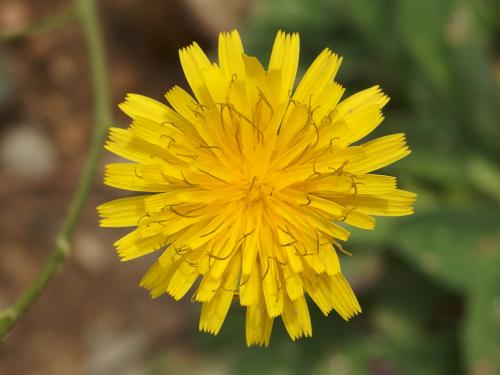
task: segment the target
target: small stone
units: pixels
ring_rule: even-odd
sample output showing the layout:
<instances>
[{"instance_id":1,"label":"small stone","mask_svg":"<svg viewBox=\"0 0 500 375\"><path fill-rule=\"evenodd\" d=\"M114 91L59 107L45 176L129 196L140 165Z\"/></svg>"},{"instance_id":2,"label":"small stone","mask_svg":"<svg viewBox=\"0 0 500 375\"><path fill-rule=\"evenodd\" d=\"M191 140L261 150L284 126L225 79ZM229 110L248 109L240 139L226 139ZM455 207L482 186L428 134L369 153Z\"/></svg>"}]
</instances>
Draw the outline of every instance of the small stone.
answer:
<instances>
[{"instance_id":1,"label":"small stone","mask_svg":"<svg viewBox=\"0 0 500 375\"><path fill-rule=\"evenodd\" d=\"M75 237L73 255L74 259L84 268L88 271L97 274L105 270L111 262L112 257L110 256L114 253L107 251L105 245L93 234L89 232L78 232Z\"/></svg>"},{"instance_id":2,"label":"small stone","mask_svg":"<svg viewBox=\"0 0 500 375\"><path fill-rule=\"evenodd\" d=\"M251 13L251 10L255 4L251 1L239 0L228 1L222 0L185 0L184 4L189 8L194 15L200 22L201 26L210 34L215 37L220 30L229 30L238 26L247 14Z\"/></svg>"},{"instance_id":3,"label":"small stone","mask_svg":"<svg viewBox=\"0 0 500 375\"><path fill-rule=\"evenodd\" d=\"M22 125L10 125L0 138L0 164L7 172L23 177L42 177L48 175L55 169L56 163L56 154L55 149L49 138L40 130L34 126Z\"/></svg>"},{"instance_id":4,"label":"small stone","mask_svg":"<svg viewBox=\"0 0 500 375\"><path fill-rule=\"evenodd\" d=\"M12 1L10 2L0 3L0 30L5 33L15 32L25 27L28 23L28 9L26 5L21 2L16 2Z\"/></svg>"},{"instance_id":5,"label":"small stone","mask_svg":"<svg viewBox=\"0 0 500 375\"><path fill-rule=\"evenodd\" d=\"M149 344L146 333L132 330L124 332L117 332L110 330L100 329L89 334L88 349L87 357L85 361L85 373L96 375L108 375L112 374L129 375L140 375L147 374L146 368L144 368L144 357Z\"/></svg>"}]
</instances>

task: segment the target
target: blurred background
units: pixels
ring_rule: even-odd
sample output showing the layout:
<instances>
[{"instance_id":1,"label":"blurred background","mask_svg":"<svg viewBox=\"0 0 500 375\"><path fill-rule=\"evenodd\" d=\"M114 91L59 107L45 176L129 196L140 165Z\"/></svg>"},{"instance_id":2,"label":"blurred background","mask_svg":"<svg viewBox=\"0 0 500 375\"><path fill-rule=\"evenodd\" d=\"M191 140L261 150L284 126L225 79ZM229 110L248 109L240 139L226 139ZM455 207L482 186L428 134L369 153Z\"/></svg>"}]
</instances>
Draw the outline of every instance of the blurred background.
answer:
<instances>
[{"instance_id":1,"label":"blurred background","mask_svg":"<svg viewBox=\"0 0 500 375\"><path fill-rule=\"evenodd\" d=\"M111 245L124 231L98 228L95 206L121 195L102 184L102 164L116 160L109 152L104 155L93 191L72 243L72 253L61 272L0 347L0 374L119 374L130 375L155 374L381 374L500 374L500 3L493 0L307 0L169 0L101 0L99 7L105 42L116 125L125 126L128 120L115 108L127 92L141 93L160 100L171 85L187 86L178 61L178 49L195 40L215 58L217 32L238 27L248 52L267 62L277 29L301 32L301 70L326 46L345 57L337 80L347 88L347 94L379 83L392 100L385 110L386 120L373 136L405 131L414 153L385 172L398 176L402 188L419 193L415 216L378 220L375 232L355 231L346 247L354 256L340 259L365 312L347 324L334 314L326 319L311 305L314 337L291 343L280 321L276 320L269 349L246 348L244 336L244 310L234 305L218 337L197 333L200 306L185 299L178 304L166 297L153 300L137 283L155 257L145 257L129 263L120 263ZM0 43L0 309L14 301L40 270L62 222L89 145L93 121L87 53L80 25L70 21L56 30ZM0 33L15 32L66 8L68 0L0 0Z\"/></svg>"}]
</instances>

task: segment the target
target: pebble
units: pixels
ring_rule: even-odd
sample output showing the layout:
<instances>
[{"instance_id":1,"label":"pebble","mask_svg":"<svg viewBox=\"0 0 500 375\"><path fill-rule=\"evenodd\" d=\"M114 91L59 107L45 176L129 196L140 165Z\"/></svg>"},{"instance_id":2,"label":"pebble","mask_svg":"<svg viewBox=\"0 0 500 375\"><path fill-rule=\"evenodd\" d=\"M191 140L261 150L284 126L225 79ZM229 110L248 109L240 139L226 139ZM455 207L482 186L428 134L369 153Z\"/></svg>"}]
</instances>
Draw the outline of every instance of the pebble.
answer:
<instances>
[{"instance_id":1,"label":"pebble","mask_svg":"<svg viewBox=\"0 0 500 375\"><path fill-rule=\"evenodd\" d=\"M31 125L22 125L14 124L7 126L0 136L0 166L8 172L14 175L22 177L43 177L53 172L56 166L56 153L55 148L48 136L35 126Z\"/></svg>"},{"instance_id":2,"label":"pebble","mask_svg":"<svg viewBox=\"0 0 500 375\"><path fill-rule=\"evenodd\" d=\"M95 234L89 231L82 232L78 232L75 237L74 240L73 258L86 270L92 273L97 274L101 273L107 269L113 258L114 252L110 247L105 245Z\"/></svg>"}]
</instances>

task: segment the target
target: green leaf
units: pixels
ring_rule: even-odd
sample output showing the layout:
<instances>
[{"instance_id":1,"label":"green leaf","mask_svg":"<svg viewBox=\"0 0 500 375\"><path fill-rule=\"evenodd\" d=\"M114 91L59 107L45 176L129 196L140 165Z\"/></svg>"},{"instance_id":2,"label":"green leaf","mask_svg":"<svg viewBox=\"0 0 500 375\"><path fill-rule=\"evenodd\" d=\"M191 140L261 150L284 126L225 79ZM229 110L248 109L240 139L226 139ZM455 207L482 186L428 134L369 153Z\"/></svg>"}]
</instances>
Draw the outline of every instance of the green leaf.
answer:
<instances>
[{"instance_id":1,"label":"green leaf","mask_svg":"<svg viewBox=\"0 0 500 375\"><path fill-rule=\"evenodd\" d=\"M404 162L404 170L402 167L398 168L406 173L419 178L425 181L429 181L439 186L451 189L468 185L469 183L463 162L457 158L448 154L439 155L437 158L436 153L425 149L419 148L409 157Z\"/></svg>"},{"instance_id":2,"label":"green leaf","mask_svg":"<svg viewBox=\"0 0 500 375\"><path fill-rule=\"evenodd\" d=\"M446 1L422 0L418 1L410 0L401 0L398 3L396 18L397 17L398 30L401 31L405 46L410 54L415 60L422 71L433 84L437 92L444 95L449 92L450 86L450 78L446 62L443 37L442 26L449 11L451 1Z\"/></svg>"},{"instance_id":3,"label":"green leaf","mask_svg":"<svg viewBox=\"0 0 500 375\"><path fill-rule=\"evenodd\" d=\"M463 208L449 208L443 207L438 211L417 215L397 229L394 243L398 245L399 252L413 264L436 280L456 290L467 294L467 311L465 319L464 336L463 342L467 366L471 374L495 374L500 372L500 272L498 271L500 263L500 233L499 229L500 217L498 207L478 206Z\"/></svg>"},{"instance_id":4,"label":"green leaf","mask_svg":"<svg viewBox=\"0 0 500 375\"><path fill-rule=\"evenodd\" d=\"M394 233L392 242L396 245L399 253L430 276L456 290L469 290L472 284L472 280L478 273L483 272L485 246L492 248L492 254L500 253L500 234L498 227L500 220L500 214L498 207L484 206L478 206L468 207L441 207L437 210L412 216L409 220L405 220L404 225L399 225Z\"/></svg>"},{"instance_id":5,"label":"green leaf","mask_svg":"<svg viewBox=\"0 0 500 375\"><path fill-rule=\"evenodd\" d=\"M478 190L485 194L490 196L500 203L500 171L493 163L486 159L478 156L467 159L466 166L471 181Z\"/></svg>"},{"instance_id":6,"label":"green leaf","mask_svg":"<svg viewBox=\"0 0 500 375\"><path fill-rule=\"evenodd\" d=\"M500 141L500 128L497 121L500 117L500 91L492 60L495 55L495 36L498 32L498 0L496 6L497 12L493 11L493 2L483 2L461 1L456 3L450 14L444 27L449 54L450 64L449 68L454 83L453 92L454 100L453 107L458 116L461 132L468 140L482 151L488 153L496 158L500 156L498 145Z\"/></svg>"},{"instance_id":7,"label":"green leaf","mask_svg":"<svg viewBox=\"0 0 500 375\"><path fill-rule=\"evenodd\" d=\"M500 374L500 274L499 270L500 258L498 235L496 243L493 238L487 239L483 238L482 253L480 261L480 272L475 272L472 278L468 298L468 303L464 325L464 348L467 365L470 374Z\"/></svg>"}]
</instances>

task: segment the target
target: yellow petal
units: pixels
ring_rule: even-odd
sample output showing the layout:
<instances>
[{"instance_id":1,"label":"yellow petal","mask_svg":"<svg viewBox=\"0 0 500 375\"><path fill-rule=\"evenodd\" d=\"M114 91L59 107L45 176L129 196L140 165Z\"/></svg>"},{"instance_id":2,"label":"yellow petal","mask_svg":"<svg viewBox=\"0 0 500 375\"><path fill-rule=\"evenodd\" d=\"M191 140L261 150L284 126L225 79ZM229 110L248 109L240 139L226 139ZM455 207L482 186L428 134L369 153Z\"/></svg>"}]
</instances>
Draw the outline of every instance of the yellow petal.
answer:
<instances>
[{"instance_id":1,"label":"yellow petal","mask_svg":"<svg viewBox=\"0 0 500 375\"><path fill-rule=\"evenodd\" d=\"M299 36L297 33L289 34L279 31L277 34L273 47L269 63L268 70L277 70L281 72L282 76L282 91L280 97L284 100L291 96L297 71L299 59Z\"/></svg>"},{"instance_id":2,"label":"yellow petal","mask_svg":"<svg viewBox=\"0 0 500 375\"><path fill-rule=\"evenodd\" d=\"M342 59L328 49L324 49L321 53L310 66L304 75L297 88L293 96L293 99L307 105L310 105L311 96L318 92L321 92L328 84L332 82L340 66Z\"/></svg>"},{"instance_id":3,"label":"yellow petal","mask_svg":"<svg viewBox=\"0 0 500 375\"><path fill-rule=\"evenodd\" d=\"M221 287L217 290L215 294L208 302L203 302L202 307L199 328L200 330L214 334L218 334L228 312L234 296L240 270L241 257L238 253L232 260L224 275Z\"/></svg>"},{"instance_id":4,"label":"yellow petal","mask_svg":"<svg viewBox=\"0 0 500 375\"><path fill-rule=\"evenodd\" d=\"M101 217L100 225L104 227L121 227L138 226L140 219L147 213L144 202L149 195L138 196L118 199L102 204L97 208L98 212Z\"/></svg>"},{"instance_id":5,"label":"yellow petal","mask_svg":"<svg viewBox=\"0 0 500 375\"><path fill-rule=\"evenodd\" d=\"M274 318L269 317L267 312L261 285L262 284L258 283L257 298L256 302L253 304L248 306L246 312L246 342L248 346L255 345L263 346L268 346L269 344Z\"/></svg>"},{"instance_id":6,"label":"yellow petal","mask_svg":"<svg viewBox=\"0 0 500 375\"><path fill-rule=\"evenodd\" d=\"M361 146L366 155L365 160L359 160L349 164L349 170L354 173L367 173L384 167L409 155L411 152L406 144L405 135L403 134L394 134L388 136L382 137L366 143Z\"/></svg>"},{"instance_id":7,"label":"yellow petal","mask_svg":"<svg viewBox=\"0 0 500 375\"><path fill-rule=\"evenodd\" d=\"M294 342L298 338L305 336L306 337L312 337L312 327L306 300L303 296L293 301L287 298L285 300L283 312L282 316L285 327L291 338Z\"/></svg>"},{"instance_id":8,"label":"yellow petal","mask_svg":"<svg viewBox=\"0 0 500 375\"><path fill-rule=\"evenodd\" d=\"M219 34L219 64L227 79L235 79L244 80L245 77L244 72L245 72L242 57L244 53L243 46L239 34L237 30L233 30L227 34L223 32Z\"/></svg>"},{"instance_id":9,"label":"yellow petal","mask_svg":"<svg viewBox=\"0 0 500 375\"><path fill-rule=\"evenodd\" d=\"M212 64L210 62L198 44L194 42L193 44L180 50L179 53L181 64L188 82L195 96L200 103L206 105L211 105L213 101L206 86L203 76L203 71Z\"/></svg>"},{"instance_id":10,"label":"yellow petal","mask_svg":"<svg viewBox=\"0 0 500 375\"><path fill-rule=\"evenodd\" d=\"M413 193L402 190L396 189L393 192L376 195L363 195L340 197L336 198L336 201L346 207L351 207L356 208L357 211L370 215L391 216L403 216L412 214L414 212L413 205L417 195Z\"/></svg>"}]
</instances>

